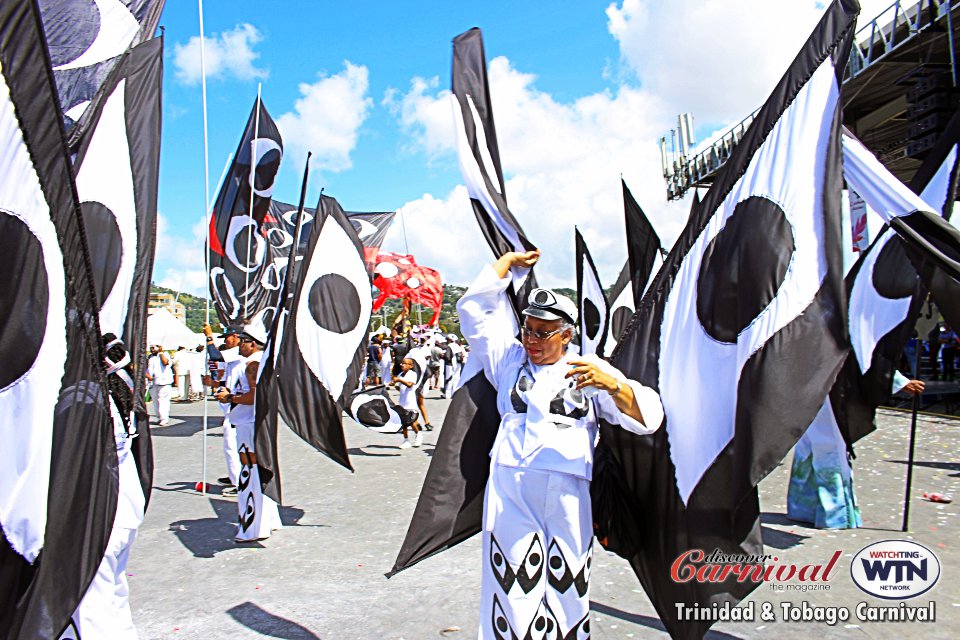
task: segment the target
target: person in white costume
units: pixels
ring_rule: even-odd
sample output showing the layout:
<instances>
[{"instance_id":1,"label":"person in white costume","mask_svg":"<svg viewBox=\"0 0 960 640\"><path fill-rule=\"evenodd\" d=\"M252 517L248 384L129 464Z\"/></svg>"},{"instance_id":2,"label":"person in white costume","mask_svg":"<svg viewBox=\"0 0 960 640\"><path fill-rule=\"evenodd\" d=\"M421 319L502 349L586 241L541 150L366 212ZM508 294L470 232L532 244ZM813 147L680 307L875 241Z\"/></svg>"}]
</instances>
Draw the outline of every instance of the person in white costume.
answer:
<instances>
[{"instance_id":1,"label":"person in white costume","mask_svg":"<svg viewBox=\"0 0 960 640\"><path fill-rule=\"evenodd\" d=\"M74 614L63 637L96 638L109 638L113 640L135 640L138 636L132 620L126 569L132 545L144 517L145 499L131 445L137 435L133 404L134 381L129 355L121 341L113 333L104 334L106 360L105 364L110 392L110 404L119 468L118 500L114 522L108 544L96 574Z\"/></svg>"},{"instance_id":2,"label":"person in white costume","mask_svg":"<svg viewBox=\"0 0 960 640\"><path fill-rule=\"evenodd\" d=\"M240 335L239 352L245 363L230 370L224 386L220 388L216 396L218 401L230 405L228 416L232 425L236 428L237 441L241 468L238 483L238 503L239 521L235 542L250 542L268 538L274 530L282 528L277 503L262 494L255 450L255 407L256 381L266 337L259 326L248 325Z\"/></svg>"},{"instance_id":3,"label":"person in white costume","mask_svg":"<svg viewBox=\"0 0 960 640\"><path fill-rule=\"evenodd\" d=\"M507 294L512 268L531 268L539 258L538 250L524 253L508 253L483 270L457 305L463 334L471 346L471 354L497 392L497 408L502 419L491 452L491 470L485 493L482 532L483 558L479 639L542 637L589 637L589 577L593 545L592 515L589 488L600 419L638 434L651 434L662 423L663 411L657 392L625 377L620 371L595 356L577 356L566 350L574 335L576 308L571 300L546 289L535 289L523 314L523 325L519 328ZM521 328L522 342L514 338Z\"/></svg>"},{"instance_id":4,"label":"person in white costume","mask_svg":"<svg viewBox=\"0 0 960 640\"><path fill-rule=\"evenodd\" d=\"M212 363L216 363L217 379L210 376L203 376L203 385L215 387L225 385L228 377L235 367L242 366L245 360L240 354L239 349L241 327L227 327L219 337L223 340L222 350L214 344L212 327L206 323L203 328L207 344L206 351ZM218 478L219 483L228 487L222 491L224 495L236 495L241 465L238 451L236 427L232 425L229 415L230 405L226 403L220 403L220 409L224 415L223 426L224 453L228 476ZM211 372L215 367L211 366Z\"/></svg>"},{"instance_id":5,"label":"person in white costume","mask_svg":"<svg viewBox=\"0 0 960 640\"><path fill-rule=\"evenodd\" d=\"M149 359L146 377L152 384L151 394L158 419L158 426L165 426L169 425L171 399L174 380L173 369L170 360L161 345L156 345L151 349L154 355Z\"/></svg>"}]
</instances>

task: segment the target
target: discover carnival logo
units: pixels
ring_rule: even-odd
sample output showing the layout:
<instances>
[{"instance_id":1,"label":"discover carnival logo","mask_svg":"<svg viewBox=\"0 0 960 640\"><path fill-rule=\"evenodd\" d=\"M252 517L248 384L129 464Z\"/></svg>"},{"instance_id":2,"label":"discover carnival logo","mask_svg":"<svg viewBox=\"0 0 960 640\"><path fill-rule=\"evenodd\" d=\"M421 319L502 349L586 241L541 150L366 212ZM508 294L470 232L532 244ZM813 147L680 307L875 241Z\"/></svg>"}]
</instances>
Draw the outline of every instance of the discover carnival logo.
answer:
<instances>
[{"instance_id":1,"label":"discover carnival logo","mask_svg":"<svg viewBox=\"0 0 960 640\"><path fill-rule=\"evenodd\" d=\"M871 544L860 550L852 560L850 568L851 577L856 585L867 594L884 599L906 599L916 597L930 590L939 579L941 570L939 560L933 552L920 544L904 540L888 540Z\"/></svg>"}]
</instances>

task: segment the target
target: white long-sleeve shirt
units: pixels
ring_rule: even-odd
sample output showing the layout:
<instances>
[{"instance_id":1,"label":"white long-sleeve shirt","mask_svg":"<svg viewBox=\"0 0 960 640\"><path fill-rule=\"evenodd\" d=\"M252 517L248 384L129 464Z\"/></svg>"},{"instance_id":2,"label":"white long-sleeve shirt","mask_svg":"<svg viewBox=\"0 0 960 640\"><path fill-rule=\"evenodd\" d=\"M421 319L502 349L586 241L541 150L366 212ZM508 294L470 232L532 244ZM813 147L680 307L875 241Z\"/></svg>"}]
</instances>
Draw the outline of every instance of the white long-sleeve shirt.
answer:
<instances>
[{"instance_id":1,"label":"white long-sleeve shirt","mask_svg":"<svg viewBox=\"0 0 960 640\"><path fill-rule=\"evenodd\" d=\"M525 349L515 337L518 329L506 290L511 280L510 276L500 279L488 264L457 304L462 331L471 348L471 359L475 358L482 367L485 375L497 391L497 407L501 417L500 428L491 452L492 459L499 465L565 473L587 479L592 477L593 452L600 419L641 435L653 433L663 421L663 408L655 391L627 378L617 369L596 357L567 353L557 363L537 366L529 362ZM572 367L570 360L593 360L605 371L632 388L646 424L642 424L621 412L610 395L603 391L589 400L575 387L575 379L563 377Z\"/></svg>"}]
</instances>

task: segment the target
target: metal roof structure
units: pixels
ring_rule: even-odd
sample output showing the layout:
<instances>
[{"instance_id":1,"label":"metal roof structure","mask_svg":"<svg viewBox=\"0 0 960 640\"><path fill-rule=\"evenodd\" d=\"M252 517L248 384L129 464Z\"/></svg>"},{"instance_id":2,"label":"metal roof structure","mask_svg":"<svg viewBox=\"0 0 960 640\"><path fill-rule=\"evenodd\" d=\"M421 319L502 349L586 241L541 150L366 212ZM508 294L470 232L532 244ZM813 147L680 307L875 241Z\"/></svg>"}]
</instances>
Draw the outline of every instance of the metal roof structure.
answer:
<instances>
[{"instance_id":1,"label":"metal roof structure","mask_svg":"<svg viewBox=\"0 0 960 640\"><path fill-rule=\"evenodd\" d=\"M908 182L922 162L924 153L933 146L939 132L960 105L955 47L960 23L960 1L955 5L948 1L926 0L903 2L898 0L879 15L859 28L856 34L842 89L843 122L901 181ZM756 110L708 146L690 157L678 156L672 161L663 161L668 200L680 199L690 188L711 186L714 177L755 117Z\"/></svg>"}]
</instances>

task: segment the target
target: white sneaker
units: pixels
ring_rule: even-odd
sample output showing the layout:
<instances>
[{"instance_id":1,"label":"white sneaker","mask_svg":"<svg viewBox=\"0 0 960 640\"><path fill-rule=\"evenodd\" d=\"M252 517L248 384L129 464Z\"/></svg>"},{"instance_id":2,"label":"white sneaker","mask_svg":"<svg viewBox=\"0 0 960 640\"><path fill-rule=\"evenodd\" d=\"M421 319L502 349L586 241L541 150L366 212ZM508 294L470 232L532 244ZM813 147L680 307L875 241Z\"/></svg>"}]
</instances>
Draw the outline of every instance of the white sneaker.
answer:
<instances>
[{"instance_id":1,"label":"white sneaker","mask_svg":"<svg viewBox=\"0 0 960 640\"><path fill-rule=\"evenodd\" d=\"M422 443L422 433L418 432L415 437L413 444L414 447L420 447Z\"/></svg>"},{"instance_id":2,"label":"white sneaker","mask_svg":"<svg viewBox=\"0 0 960 640\"><path fill-rule=\"evenodd\" d=\"M161 420L160 422L159 420L158 426L168 426L169 424L169 420Z\"/></svg>"},{"instance_id":3,"label":"white sneaker","mask_svg":"<svg viewBox=\"0 0 960 640\"><path fill-rule=\"evenodd\" d=\"M405 438L399 447L400 449L404 449L409 448L412 446L409 440Z\"/></svg>"}]
</instances>

